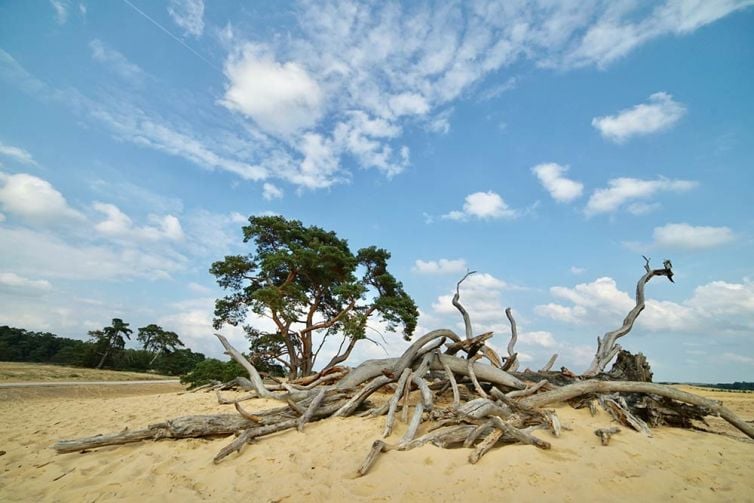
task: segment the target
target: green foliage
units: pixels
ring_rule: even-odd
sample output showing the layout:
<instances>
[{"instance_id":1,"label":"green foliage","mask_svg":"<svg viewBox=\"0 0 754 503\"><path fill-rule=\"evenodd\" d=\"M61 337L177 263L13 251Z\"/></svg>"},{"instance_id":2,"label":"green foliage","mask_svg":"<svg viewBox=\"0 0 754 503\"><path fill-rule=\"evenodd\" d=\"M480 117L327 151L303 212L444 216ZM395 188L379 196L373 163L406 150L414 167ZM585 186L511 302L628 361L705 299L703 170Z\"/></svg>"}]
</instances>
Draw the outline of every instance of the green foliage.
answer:
<instances>
[{"instance_id":1,"label":"green foliage","mask_svg":"<svg viewBox=\"0 0 754 503\"><path fill-rule=\"evenodd\" d=\"M95 368L102 357L103 348L107 341L104 337L97 337L94 342L90 342L60 337L50 333L39 333L0 325L0 361L51 363L63 365ZM123 349L110 354L108 367L115 370L125 370L145 372L151 370L168 375L181 375L190 372L196 364L206 359L203 354L193 352L189 349L179 349L165 353L158 353L156 359L154 353L145 350Z\"/></svg>"},{"instance_id":2,"label":"green foliage","mask_svg":"<svg viewBox=\"0 0 754 503\"><path fill-rule=\"evenodd\" d=\"M191 389L215 381L226 382L240 376L248 377L248 375L244 369L239 364L232 360L227 362L223 362L214 358L210 358L202 361L196 364L192 371L180 378L181 383L188 384Z\"/></svg>"},{"instance_id":3,"label":"green foliage","mask_svg":"<svg viewBox=\"0 0 754 503\"><path fill-rule=\"evenodd\" d=\"M346 359L356 341L364 338L368 320L372 314L379 314L388 324L391 331L402 327L406 339L412 335L417 323L418 311L414 302L397 279L386 268L391 253L372 246L353 253L345 240L316 226L305 226L299 221L276 216L249 217L249 225L243 227L244 242L254 242L255 252L246 256L228 256L212 265L210 272L216 276L219 285L231 293L215 302L215 328L225 325L244 325L248 312L271 317L278 330L270 335L247 327L247 334L252 344L252 358L260 358L257 352L261 349L264 362L285 361L291 376L311 374L317 354L312 337L315 332L321 337L340 335L350 342L345 351L331 360L328 367Z\"/></svg>"},{"instance_id":4,"label":"green foliage","mask_svg":"<svg viewBox=\"0 0 754 503\"><path fill-rule=\"evenodd\" d=\"M168 353L176 350L178 346L185 346L177 334L173 332L165 330L157 324L150 324L138 329L137 340L142 343L144 350L154 353Z\"/></svg>"},{"instance_id":5,"label":"green foliage","mask_svg":"<svg viewBox=\"0 0 754 503\"><path fill-rule=\"evenodd\" d=\"M133 331L129 328L129 324L124 322L119 318L113 318L110 326L107 326L100 330L89 331L89 336L94 340L97 351L101 356L96 368L102 368L109 358L112 359L125 348L125 338L130 340L130 335Z\"/></svg>"}]
</instances>

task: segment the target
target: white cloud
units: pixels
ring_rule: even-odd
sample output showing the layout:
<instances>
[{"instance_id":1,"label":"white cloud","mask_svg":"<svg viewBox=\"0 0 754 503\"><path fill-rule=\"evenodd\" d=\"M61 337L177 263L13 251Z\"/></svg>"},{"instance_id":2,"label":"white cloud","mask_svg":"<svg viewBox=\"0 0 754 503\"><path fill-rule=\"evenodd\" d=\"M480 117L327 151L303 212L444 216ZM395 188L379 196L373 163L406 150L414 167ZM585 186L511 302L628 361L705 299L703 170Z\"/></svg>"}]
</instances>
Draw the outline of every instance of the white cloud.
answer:
<instances>
[{"instance_id":1,"label":"white cloud","mask_svg":"<svg viewBox=\"0 0 754 503\"><path fill-rule=\"evenodd\" d=\"M416 260L412 270L420 274L440 275L447 274L464 274L467 270L467 265L465 259L446 259L442 259L426 261L422 260Z\"/></svg>"},{"instance_id":2,"label":"white cloud","mask_svg":"<svg viewBox=\"0 0 754 503\"><path fill-rule=\"evenodd\" d=\"M52 286L50 282L46 280L35 280L24 277L12 272L0 272L0 292L2 292L14 295L35 296L42 295L52 290Z\"/></svg>"},{"instance_id":3,"label":"white cloud","mask_svg":"<svg viewBox=\"0 0 754 503\"><path fill-rule=\"evenodd\" d=\"M606 2L593 4L592 9L603 11L591 18L589 8L574 7L581 11L581 16L568 23L568 29L584 29L583 36L580 32L573 44L568 45L561 59L551 58L547 62L552 66L579 67L595 64L602 68L626 55L639 46L653 39L671 34L679 36L690 33L700 27L713 22L735 11L751 5L751 0L726 0L713 2L671 0L664 2L656 2L653 9L640 13L635 12L644 4ZM571 7L582 5L577 3Z\"/></svg>"},{"instance_id":4,"label":"white cloud","mask_svg":"<svg viewBox=\"0 0 754 503\"><path fill-rule=\"evenodd\" d=\"M287 135L315 125L322 112L322 91L319 85L300 64L290 61L282 63L276 61L266 48L257 45L247 44L227 60L225 67L225 73L229 81L222 104L231 110L238 111L253 119L260 128L269 133L280 135Z\"/></svg>"},{"instance_id":5,"label":"white cloud","mask_svg":"<svg viewBox=\"0 0 754 503\"><path fill-rule=\"evenodd\" d=\"M732 242L736 237L729 227L693 226L686 223L671 223L660 227L656 227L653 232L654 241L654 245L662 248L673 249L704 249L718 247Z\"/></svg>"},{"instance_id":6,"label":"white cloud","mask_svg":"<svg viewBox=\"0 0 754 503\"><path fill-rule=\"evenodd\" d=\"M486 192L477 192L466 196L462 211L454 210L442 216L441 218L459 221L466 220L470 218L485 219L515 218L520 214L515 210L510 208L500 195L491 191Z\"/></svg>"},{"instance_id":7,"label":"white cloud","mask_svg":"<svg viewBox=\"0 0 754 503\"><path fill-rule=\"evenodd\" d=\"M571 266L569 270L572 274L577 275L583 274L587 270L584 268L575 266Z\"/></svg>"},{"instance_id":8,"label":"white cloud","mask_svg":"<svg viewBox=\"0 0 754 503\"><path fill-rule=\"evenodd\" d=\"M159 216L150 214L149 220L155 225L135 226L130 218L115 205L95 201L93 208L100 213L104 214L106 218L95 225L95 230L105 235L116 238L132 240L158 241L164 239L177 241L185 238L179 219L172 215Z\"/></svg>"},{"instance_id":9,"label":"white cloud","mask_svg":"<svg viewBox=\"0 0 754 503\"><path fill-rule=\"evenodd\" d=\"M536 175L542 185L557 202L570 202L582 196L583 184L564 177L564 173L568 171L568 167L562 166L555 163L538 164L532 168L532 172Z\"/></svg>"},{"instance_id":10,"label":"white cloud","mask_svg":"<svg viewBox=\"0 0 754 503\"><path fill-rule=\"evenodd\" d=\"M754 357L739 354L731 353L724 353L721 355L721 359L728 362L741 363L747 365L754 366Z\"/></svg>"},{"instance_id":11,"label":"white cloud","mask_svg":"<svg viewBox=\"0 0 754 503\"><path fill-rule=\"evenodd\" d=\"M518 335L518 342L524 345L537 346L544 348L554 348L557 344L552 334L546 331L532 331L530 332L523 332Z\"/></svg>"},{"instance_id":12,"label":"white cloud","mask_svg":"<svg viewBox=\"0 0 754 503\"><path fill-rule=\"evenodd\" d=\"M58 191L47 181L32 175L22 173L11 175L0 173L0 204L6 212L17 215L29 221L40 223L58 222L68 220L84 220L83 215L69 206L62 194Z\"/></svg>"},{"instance_id":13,"label":"white cloud","mask_svg":"<svg viewBox=\"0 0 754 503\"><path fill-rule=\"evenodd\" d=\"M186 34L198 37L202 35L204 28L204 4L203 0L170 0L168 6L168 12L175 23L181 28L185 30Z\"/></svg>"},{"instance_id":14,"label":"white cloud","mask_svg":"<svg viewBox=\"0 0 754 503\"><path fill-rule=\"evenodd\" d=\"M50 3L53 8L55 15L56 22L60 25L65 24L67 20L68 16L68 10L70 6L69 0L50 0Z\"/></svg>"},{"instance_id":15,"label":"white cloud","mask_svg":"<svg viewBox=\"0 0 754 503\"><path fill-rule=\"evenodd\" d=\"M723 281L715 281L696 287L691 297L679 303L650 298L646 300L646 308L636 321L640 329L656 332L668 332L701 334L707 337L717 335L750 336L754 327L754 283L745 280L741 283L731 283ZM570 305L551 303L535 306L535 313L541 316L570 324L583 325L617 326L635 304L635 300L627 293L617 288L616 281L604 276L591 283L579 284L572 288L554 287L550 289L552 296L567 301Z\"/></svg>"},{"instance_id":16,"label":"white cloud","mask_svg":"<svg viewBox=\"0 0 754 503\"><path fill-rule=\"evenodd\" d=\"M22 275L42 275L48 277L84 280L127 279L131 278L164 279L186 268L187 260L183 255L168 249L153 250L88 243L83 243L77 238L62 239L47 232L40 232L28 229L11 229L0 227L0 247L3 251L4 265Z\"/></svg>"},{"instance_id":17,"label":"white cloud","mask_svg":"<svg viewBox=\"0 0 754 503\"><path fill-rule=\"evenodd\" d=\"M488 273L477 273L468 277L460 286L460 302L468 310L477 332L481 332L492 329L495 325L505 321L505 308L502 303L502 293L509 285L505 282ZM456 321L462 327L462 318L452 303L452 299L455 292L455 287L452 293L439 296L432 305L433 312L437 314L457 316Z\"/></svg>"},{"instance_id":18,"label":"white cloud","mask_svg":"<svg viewBox=\"0 0 754 503\"><path fill-rule=\"evenodd\" d=\"M660 192L686 192L698 186L697 182L684 180L674 180L663 178L659 178L655 180L644 180L632 178L617 178L608 181L608 187L595 190L590 197L585 208L585 213L590 216L601 213L609 213L617 210L626 203L639 199L648 199Z\"/></svg>"},{"instance_id":19,"label":"white cloud","mask_svg":"<svg viewBox=\"0 0 754 503\"><path fill-rule=\"evenodd\" d=\"M121 53L107 46L98 39L93 39L89 45L92 57L96 61L105 64L114 72L123 79L129 83L138 84L144 79L145 75L142 69L137 65L132 63Z\"/></svg>"},{"instance_id":20,"label":"white cloud","mask_svg":"<svg viewBox=\"0 0 754 503\"><path fill-rule=\"evenodd\" d=\"M4 156L22 164L31 165L37 165L33 158L31 154L25 150L21 148L9 145L6 145L0 142L0 156Z\"/></svg>"},{"instance_id":21,"label":"white cloud","mask_svg":"<svg viewBox=\"0 0 754 503\"><path fill-rule=\"evenodd\" d=\"M663 92L651 94L647 103L640 104L628 109L624 109L617 114L593 118L592 125L599 130L602 136L614 142L621 143L635 136L641 136L667 130L679 121L685 113L686 109L682 104L674 101L671 95Z\"/></svg>"},{"instance_id":22,"label":"white cloud","mask_svg":"<svg viewBox=\"0 0 754 503\"><path fill-rule=\"evenodd\" d=\"M279 199L282 198L284 194L282 190L273 184L271 183L264 183L263 188L263 196L265 200Z\"/></svg>"},{"instance_id":23,"label":"white cloud","mask_svg":"<svg viewBox=\"0 0 754 503\"><path fill-rule=\"evenodd\" d=\"M0 223L4 222L6 219L5 215L1 213L0 214Z\"/></svg>"}]
</instances>

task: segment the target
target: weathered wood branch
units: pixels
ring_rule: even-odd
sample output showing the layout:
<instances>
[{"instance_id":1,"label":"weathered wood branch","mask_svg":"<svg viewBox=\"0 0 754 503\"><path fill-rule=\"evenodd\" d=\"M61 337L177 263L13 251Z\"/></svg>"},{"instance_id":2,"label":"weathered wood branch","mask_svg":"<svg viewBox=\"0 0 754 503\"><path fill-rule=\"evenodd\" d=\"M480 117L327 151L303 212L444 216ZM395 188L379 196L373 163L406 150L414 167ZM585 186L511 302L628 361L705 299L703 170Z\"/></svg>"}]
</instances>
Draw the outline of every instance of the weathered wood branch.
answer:
<instances>
[{"instance_id":1,"label":"weathered wood branch","mask_svg":"<svg viewBox=\"0 0 754 503\"><path fill-rule=\"evenodd\" d=\"M460 302L460 287L461 283L467 279L471 275L476 273L476 271L468 271L463 277L462 279L457 282L456 288L456 292L452 299L452 304L458 309L461 314L464 321L465 330L465 334L467 339L471 339L473 336L473 330L469 314Z\"/></svg>"},{"instance_id":2,"label":"weathered wood branch","mask_svg":"<svg viewBox=\"0 0 754 503\"><path fill-rule=\"evenodd\" d=\"M652 270L649 265L649 259L645 258L645 274L641 277L637 283L635 299L635 305L628 314L624 320L621 327L617 329L606 333L602 338L598 338L598 347L594 358L589 368L585 371L583 375L588 376L593 376L603 371L610 362L622 348L617 344L617 340L630 332L633 327L635 321L639 315L645 308L645 301L644 292L645 286L654 276L666 276L671 282L673 275L670 261L666 260L664 268Z\"/></svg>"},{"instance_id":3,"label":"weathered wood branch","mask_svg":"<svg viewBox=\"0 0 754 503\"><path fill-rule=\"evenodd\" d=\"M265 387L261 377L253 365L239 352L234 348L224 336L216 332L215 335L219 340L225 349L226 353L242 366L248 373L255 390L261 398L273 398L273 394Z\"/></svg>"},{"instance_id":4,"label":"weathered wood branch","mask_svg":"<svg viewBox=\"0 0 754 503\"><path fill-rule=\"evenodd\" d=\"M592 393L599 394L619 392L654 394L705 408L711 414L718 415L754 440L754 425L746 422L721 403L690 393L679 390L670 386L652 383L620 381L605 381L589 380L569 385L553 390L522 399L521 404L530 407L543 407L555 403L563 402L584 395Z\"/></svg>"}]
</instances>

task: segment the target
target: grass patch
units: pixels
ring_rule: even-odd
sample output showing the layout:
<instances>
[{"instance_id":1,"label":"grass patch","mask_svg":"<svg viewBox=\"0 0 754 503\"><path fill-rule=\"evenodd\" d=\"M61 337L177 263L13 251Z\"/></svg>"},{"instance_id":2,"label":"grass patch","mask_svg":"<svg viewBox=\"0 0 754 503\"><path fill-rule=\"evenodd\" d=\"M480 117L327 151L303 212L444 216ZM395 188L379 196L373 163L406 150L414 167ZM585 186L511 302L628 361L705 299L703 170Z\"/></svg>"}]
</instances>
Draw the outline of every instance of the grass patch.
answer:
<instances>
[{"instance_id":1,"label":"grass patch","mask_svg":"<svg viewBox=\"0 0 754 503\"><path fill-rule=\"evenodd\" d=\"M79 368L45 364L13 362L0 362L0 382L55 381L120 381L143 380L155 380L176 379L176 377L147 373Z\"/></svg>"}]
</instances>

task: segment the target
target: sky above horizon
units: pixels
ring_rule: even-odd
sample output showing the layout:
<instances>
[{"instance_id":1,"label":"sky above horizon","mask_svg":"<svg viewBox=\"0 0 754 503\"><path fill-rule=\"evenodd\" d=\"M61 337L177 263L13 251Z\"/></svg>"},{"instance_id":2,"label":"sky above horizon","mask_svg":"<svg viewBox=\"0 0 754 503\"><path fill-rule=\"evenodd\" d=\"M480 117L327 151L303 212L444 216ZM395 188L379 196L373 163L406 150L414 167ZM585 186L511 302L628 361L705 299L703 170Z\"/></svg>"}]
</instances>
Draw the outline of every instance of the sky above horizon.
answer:
<instances>
[{"instance_id":1,"label":"sky above horizon","mask_svg":"<svg viewBox=\"0 0 754 503\"><path fill-rule=\"evenodd\" d=\"M461 300L470 312L476 333L494 330L493 345L503 352L511 332L503 310L510 305L518 321L521 367L540 368L554 352L560 354L556 366L585 371L594 353L597 337L619 326L630 308L646 254L658 268L667 257L674 262L675 285L659 277L646 285L647 307L621 346L648 356L657 380L714 382L754 380L754 217L751 200L754 183L754 0L469 2L260 2L32 0L0 3L0 323L80 339L119 316L136 328L153 322L178 333L190 349L220 358L222 353L211 326L214 300L223 294L207 270L213 261L252 250L242 243L241 227L250 215L277 214L335 231L355 249L375 244L392 252L390 267L420 307L419 334L439 327L463 332L463 321L450 303L456 283L468 269L479 271L461 286ZM377 319L373 327L380 346L364 341L349 362L398 354L407 346L397 334L384 334ZM223 329L240 350L248 348L240 329Z\"/></svg>"}]
</instances>

